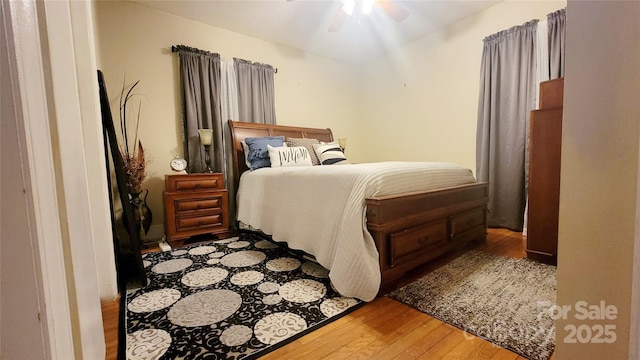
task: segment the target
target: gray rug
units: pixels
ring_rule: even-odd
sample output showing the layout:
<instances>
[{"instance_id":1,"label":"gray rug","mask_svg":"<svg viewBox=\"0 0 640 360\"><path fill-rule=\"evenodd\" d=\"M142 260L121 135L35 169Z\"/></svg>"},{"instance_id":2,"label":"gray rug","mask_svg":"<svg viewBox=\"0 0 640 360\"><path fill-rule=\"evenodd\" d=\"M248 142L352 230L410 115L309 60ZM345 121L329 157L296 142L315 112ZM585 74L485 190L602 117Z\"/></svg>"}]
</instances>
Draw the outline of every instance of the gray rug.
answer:
<instances>
[{"instance_id":1,"label":"gray rug","mask_svg":"<svg viewBox=\"0 0 640 360\"><path fill-rule=\"evenodd\" d=\"M555 341L555 326L551 314L556 301L556 267L525 259L516 259L492 255L478 251L470 251L450 263L403 287L389 294L390 297L407 304L431 316L516 353L529 359L548 359L554 351Z\"/></svg>"}]
</instances>

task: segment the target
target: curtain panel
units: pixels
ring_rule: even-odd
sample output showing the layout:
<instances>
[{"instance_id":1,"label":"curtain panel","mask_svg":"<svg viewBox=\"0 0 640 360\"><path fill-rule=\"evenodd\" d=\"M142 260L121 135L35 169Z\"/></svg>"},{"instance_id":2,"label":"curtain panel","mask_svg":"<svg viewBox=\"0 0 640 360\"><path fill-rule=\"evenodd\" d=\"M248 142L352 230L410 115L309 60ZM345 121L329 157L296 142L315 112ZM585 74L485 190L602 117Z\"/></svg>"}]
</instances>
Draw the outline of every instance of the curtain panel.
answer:
<instances>
[{"instance_id":1,"label":"curtain panel","mask_svg":"<svg viewBox=\"0 0 640 360\"><path fill-rule=\"evenodd\" d=\"M276 70L270 65L257 63L235 58L234 61L234 67L237 79L238 97L238 113L240 121L257 123L276 124L275 105L274 74Z\"/></svg>"},{"instance_id":2,"label":"curtain panel","mask_svg":"<svg viewBox=\"0 0 640 360\"><path fill-rule=\"evenodd\" d=\"M227 180L234 178L231 156L227 156L232 150L230 129L227 124L229 120L259 123L275 124L275 103L274 76L275 70L271 65L252 62L240 59L223 59L217 54L181 45L171 47L173 52L178 52L179 60L184 123L184 152L189 164L187 173L198 173L206 170L204 147L199 142L198 129L213 129L214 139L210 150L211 166L213 170L224 174L226 186L230 194L235 194L234 183ZM235 196L229 196L230 223L235 224L236 209Z\"/></svg>"},{"instance_id":3,"label":"curtain panel","mask_svg":"<svg viewBox=\"0 0 640 360\"><path fill-rule=\"evenodd\" d=\"M548 35L549 63L550 79L564 77L565 61L565 40L566 18L566 9L561 9L547 15L548 29Z\"/></svg>"},{"instance_id":4,"label":"curtain panel","mask_svg":"<svg viewBox=\"0 0 640 360\"><path fill-rule=\"evenodd\" d=\"M209 150L211 166L214 171L222 171L224 162L223 127L221 119L220 80L221 75L219 55L202 51L181 48L178 52L180 64L180 77L183 105L185 152L188 162L188 173L199 173L206 170L204 147L199 142L198 129L213 129L213 143Z\"/></svg>"},{"instance_id":5,"label":"curtain panel","mask_svg":"<svg viewBox=\"0 0 640 360\"><path fill-rule=\"evenodd\" d=\"M234 66L234 59L221 58L222 80L222 89L221 93L222 105L222 118L225 124L230 120L236 120L240 119L238 101L238 84ZM225 162L226 169L225 174L225 184L230 194L236 194L235 182L229 180L235 177L233 166L233 160L232 156L227 156ZM232 154L233 149L233 145L231 141L231 132L229 126L224 125L223 137L225 150L225 154ZM236 224L236 196L229 196L228 202L229 206L230 224Z\"/></svg>"},{"instance_id":6,"label":"curtain panel","mask_svg":"<svg viewBox=\"0 0 640 360\"><path fill-rule=\"evenodd\" d=\"M479 181L489 182L489 215L488 226L493 227L502 227L520 231L523 227L524 212L526 199L526 174L528 165L526 159L526 150L529 127L529 113L535 106L536 51L536 36L538 20L533 20L527 23L499 32L484 39L481 69L476 145L476 176Z\"/></svg>"},{"instance_id":7,"label":"curtain panel","mask_svg":"<svg viewBox=\"0 0 640 360\"><path fill-rule=\"evenodd\" d=\"M276 124L275 108L274 69L271 65L251 62L246 60L234 58L233 61L227 60L223 61L226 93L222 96L227 99L229 119L247 122L271 124ZM234 224L236 215L237 206L235 197L230 197L229 202L230 212ZM227 164L227 178L234 178L232 162L230 158ZM236 190L232 181L228 181L227 185L230 193L235 194ZM228 150L230 154L232 144L229 141ZM227 135L230 140L230 131L227 126Z\"/></svg>"}]
</instances>

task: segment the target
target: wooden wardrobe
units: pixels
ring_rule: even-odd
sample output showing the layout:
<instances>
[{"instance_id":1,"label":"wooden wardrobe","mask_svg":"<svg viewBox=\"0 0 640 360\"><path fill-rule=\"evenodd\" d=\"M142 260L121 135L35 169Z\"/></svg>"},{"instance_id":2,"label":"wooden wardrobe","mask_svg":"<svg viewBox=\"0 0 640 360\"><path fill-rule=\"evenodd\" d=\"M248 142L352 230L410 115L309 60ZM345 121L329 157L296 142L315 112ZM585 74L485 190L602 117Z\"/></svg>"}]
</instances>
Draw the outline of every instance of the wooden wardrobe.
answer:
<instances>
[{"instance_id":1,"label":"wooden wardrobe","mask_svg":"<svg viewBox=\"0 0 640 360\"><path fill-rule=\"evenodd\" d=\"M559 78L540 83L539 109L531 112L529 143L529 176L528 199L527 242L526 250L527 257L543 262L553 264L557 263L558 222L559 208L560 178L562 124L564 78Z\"/></svg>"}]
</instances>

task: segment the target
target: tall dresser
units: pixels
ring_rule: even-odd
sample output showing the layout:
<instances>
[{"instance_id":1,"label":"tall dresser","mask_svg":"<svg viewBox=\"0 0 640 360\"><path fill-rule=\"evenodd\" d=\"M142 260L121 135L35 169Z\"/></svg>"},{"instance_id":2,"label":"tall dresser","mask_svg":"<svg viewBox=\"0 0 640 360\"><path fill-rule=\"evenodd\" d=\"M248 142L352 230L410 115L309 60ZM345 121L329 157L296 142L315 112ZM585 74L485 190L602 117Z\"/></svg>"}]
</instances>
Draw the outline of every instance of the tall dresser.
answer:
<instances>
[{"instance_id":1,"label":"tall dresser","mask_svg":"<svg viewBox=\"0 0 640 360\"><path fill-rule=\"evenodd\" d=\"M559 205L562 124L564 79L560 78L540 83L540 108L531 112L530 125L529 152L528 218L527 225L527 245L526 249L527 257L546 263L556 264L557 260L558 227Z\"/></svg>"}]
</instances>

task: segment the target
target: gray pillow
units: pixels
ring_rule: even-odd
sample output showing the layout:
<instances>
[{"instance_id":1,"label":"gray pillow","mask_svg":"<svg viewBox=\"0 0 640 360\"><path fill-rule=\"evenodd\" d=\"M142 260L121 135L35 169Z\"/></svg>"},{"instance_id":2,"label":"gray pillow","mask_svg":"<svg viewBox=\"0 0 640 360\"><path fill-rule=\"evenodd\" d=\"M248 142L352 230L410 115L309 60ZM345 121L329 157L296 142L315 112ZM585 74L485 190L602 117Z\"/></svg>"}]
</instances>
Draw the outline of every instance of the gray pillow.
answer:
<instances>
[{"instance_id":1,"label":"gray pillow","mask_svg":"<svg viewBox=\"0 0 640 360\"><path fill-rule=\"evenodd\" d=\"M297 147L301 146L306 148L308 151L313 165L321 165L312 145L314 144L320 144L319 140L311 138L288 138L286 141L287 145L291 147Z\"/></svg>"}]
</instances>

